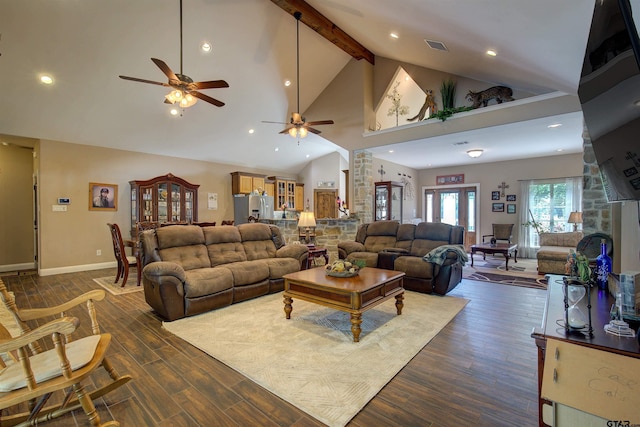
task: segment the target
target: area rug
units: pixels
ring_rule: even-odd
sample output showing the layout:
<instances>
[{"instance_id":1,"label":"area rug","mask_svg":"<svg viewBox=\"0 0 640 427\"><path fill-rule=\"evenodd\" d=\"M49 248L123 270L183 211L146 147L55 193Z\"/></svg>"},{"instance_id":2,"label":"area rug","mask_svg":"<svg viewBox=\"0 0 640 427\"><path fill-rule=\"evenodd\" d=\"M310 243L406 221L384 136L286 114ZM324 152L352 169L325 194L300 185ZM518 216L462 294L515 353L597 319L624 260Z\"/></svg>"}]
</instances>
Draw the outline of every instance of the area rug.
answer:
<instances>
[{"instance_id":1,"label":"area rug","mask_svg":"<svg viewBox=\"0 0 640 427\"><path fill-rule=\"evenodd\" d=\"M517 263L510 259L509 264L509 271L505 267L505 261L503 256L493 256L487 255L484 261L480 255L475 255L474 264L472 268L469 261L463 268L463 278L482 281L486 281L508 285L527 287L539 289L547 289L546 280L544 276L537 273L537 260L533 259L519 259Z\"/></svg>"},{"instance_id":2,"label":"area rug","mask_svg":"<svg viewBox=\"0 0 640 427\"><path fill-rule=\"evenodd\" d=\"M134 277L132 282L130 276L125 287L121 287L121 281L114 285L114 276L108 276L110 277L96 278L92 280L105 289L109 292L114 295L119 295L142 291L143 289L142 285L137 287L135 277Z\"/></svg>"},{"instance_id":3,"label":"area rug","mask_svg":"<svg viewBox=\"0 0 640 427\"><path fill-rule=\"evenodd\" d=\"M397 316L394 298L362 314L362 332L358 343L353 342L349 314L303 301L294 299L290 321L285 318L282 293L269 295L196 316L163 323L164 328L202 350L318 420L330 426L344 426L467 304L468 300L453 297L427 295L406 291L402 315Z\"/></svg>"}]
</instances>

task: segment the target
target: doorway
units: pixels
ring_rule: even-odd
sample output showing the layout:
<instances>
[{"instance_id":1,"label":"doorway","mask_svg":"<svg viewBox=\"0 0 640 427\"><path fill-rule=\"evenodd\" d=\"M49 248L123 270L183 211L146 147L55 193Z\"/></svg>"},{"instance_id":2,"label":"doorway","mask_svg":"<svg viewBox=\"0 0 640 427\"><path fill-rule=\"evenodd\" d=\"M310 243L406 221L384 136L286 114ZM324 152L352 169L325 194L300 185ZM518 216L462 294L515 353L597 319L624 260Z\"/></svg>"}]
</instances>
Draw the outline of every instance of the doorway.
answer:
<instances>
[{"instance_id":1,"label":"doorway","mask_svg":"<svg viewBox=\"0 0 640 427\"><path fill-rule=\"evenodd\" d=\"M462 225L465 229L465 237L464 244L466 251L470 250L470 246L476 243L477 215L478 210L477 201L477 197L478 191L476 186L425 188L424 193L424 203L423 210L426 222L440 222L455 225Z\"/></svg>"},{"instance_id":2,"label":"doorway","mask_svg":"<svg viewBox=\"0 0 640 427\"><path fill-rule=\"evenodd\" d=\"M336 200L338 194L337 190L322 190L314 189L314 209L316 218L337 218L338 216Z\"/></svg>"}]
</instances>

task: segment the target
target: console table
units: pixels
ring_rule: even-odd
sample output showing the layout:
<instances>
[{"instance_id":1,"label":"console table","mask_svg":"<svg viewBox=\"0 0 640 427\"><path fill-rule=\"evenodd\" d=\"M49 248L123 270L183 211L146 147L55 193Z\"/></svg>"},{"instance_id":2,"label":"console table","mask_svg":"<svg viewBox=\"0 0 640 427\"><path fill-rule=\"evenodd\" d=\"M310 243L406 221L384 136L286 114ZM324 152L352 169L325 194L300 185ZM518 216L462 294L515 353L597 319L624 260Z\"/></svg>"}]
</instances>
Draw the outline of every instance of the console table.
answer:
<instances>
[{"instance_id":1,"label":"console table","mask_svg":"<svg viewBox=\"0 0 640 427\"><path fill-rule=\"evenodd\" d=\"M636 338L625 338L606 333L603 328L610 320L610 309L615 299L606 292L593 288L591 295L592 307L591 311L594 336L589 338L578 332L566 332L563 326L558 324L558 319L564 319L564 297L562 276L549 274L545 307L541 326L534 328L532 334L538 348L538 370L539 426L580 426L631 425L640 424L640 346ZM581 309L586 316L586 302L582 300ZM607 424L607 421L621 421L621 424ZM636 329L638 325L630 325Z\"/></svg>"}]
</instances>

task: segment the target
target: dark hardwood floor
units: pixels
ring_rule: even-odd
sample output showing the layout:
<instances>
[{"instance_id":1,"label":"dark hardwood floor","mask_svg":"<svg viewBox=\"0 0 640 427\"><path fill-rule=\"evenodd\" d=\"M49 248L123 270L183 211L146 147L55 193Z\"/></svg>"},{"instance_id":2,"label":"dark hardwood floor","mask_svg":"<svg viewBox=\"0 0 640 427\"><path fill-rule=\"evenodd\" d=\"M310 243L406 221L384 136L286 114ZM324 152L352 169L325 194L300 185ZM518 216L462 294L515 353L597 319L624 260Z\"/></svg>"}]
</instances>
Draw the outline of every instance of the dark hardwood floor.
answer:
<instances>
[{"instance_id":1,"label":"dark hardwood floor","mask_svg":"<svg viewBox=\"0 0 640 427\"><path fill-rule=\"evenodd\" d=\"M469 304L381 390L348 425L354 427L387 426L537 426L537 349L529 333L540 323L544 305L545 291L476 281L464 280L450 295L470 299ZM124 426L323 426L319 422L211 357L162 329L160 320L144 301L143 292L118 296L108 295L107 299L96 304L103 329L113 335L109 358L120 374L131 374L135 379L98 401L98 409L103 422L116 419ZM5 283L15 294L19 307L40 307L56 304L91 289L101 288L91 279L115 275L115 269L109 269L41 277L24 275L2 277ZM89 425L83 413L75 413L49 423L53 426ZM108 378L101 370L93 381L100 384ZM89 330L83 314L71 312L81 318L83 332Z\"/></svg>"}]
</instances>

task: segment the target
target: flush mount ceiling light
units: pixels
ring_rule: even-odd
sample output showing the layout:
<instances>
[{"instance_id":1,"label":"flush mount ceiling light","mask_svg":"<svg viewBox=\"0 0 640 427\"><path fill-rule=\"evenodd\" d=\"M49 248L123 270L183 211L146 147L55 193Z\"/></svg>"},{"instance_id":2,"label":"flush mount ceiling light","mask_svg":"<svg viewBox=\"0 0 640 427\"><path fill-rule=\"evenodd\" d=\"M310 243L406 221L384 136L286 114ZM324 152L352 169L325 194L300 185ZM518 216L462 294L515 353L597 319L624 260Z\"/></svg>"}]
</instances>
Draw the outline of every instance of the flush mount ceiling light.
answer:
<instances>
[{"instance_id":1,"label":"flush mount ceiling light","mask_svg":"<svg viewBox=\"0 0 640 427\"><path fill-rule=\"evenodd\" d=\"M47 75L43 75L40 77L40 81L45 84L49 85L53 83L53 79L51 76Z\"/></svg>"},{"instance_id":2,"label":"flush mount ceiling light","mask_svg":"<svg viewBox=\"0 0 640 427\"><path fill-rule=\"evenodd\" d=\"M468 156L469 156L472 158L476 158L480 157L483 153L483 150L481 149L473 149L467 151Z\"/></svg>"},{"instance_id":3,"label":"flush mount ceiling light","mask_svg":"<svg viewBox=\"0 0 640 427\"><path fill-rule=\"evenodd\" d=\"M497 56L497 52L493 50L487 50L486 53L488 56L492 56L493 57Z\"/></svg>"}]
</instances>

